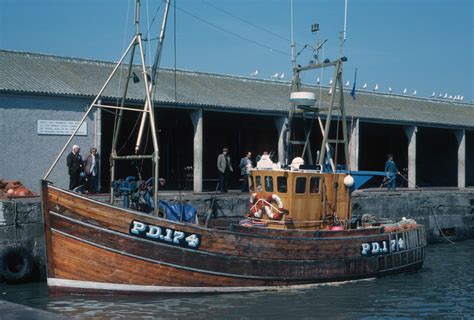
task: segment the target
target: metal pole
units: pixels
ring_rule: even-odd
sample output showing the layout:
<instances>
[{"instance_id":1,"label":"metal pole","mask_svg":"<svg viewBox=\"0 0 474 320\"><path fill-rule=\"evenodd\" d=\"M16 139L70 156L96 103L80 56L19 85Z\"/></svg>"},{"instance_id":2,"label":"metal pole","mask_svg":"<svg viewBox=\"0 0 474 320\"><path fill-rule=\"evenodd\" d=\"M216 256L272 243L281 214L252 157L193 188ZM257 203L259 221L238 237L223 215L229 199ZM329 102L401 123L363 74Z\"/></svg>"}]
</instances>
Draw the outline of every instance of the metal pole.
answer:
<instances>
[{"instance_id":1,"label":"metal pole","mask_svg":"<svg viewBox=\"0 0 474 320\"><path fill-rule=\"evenodd\" d=\"M121 109L118 116L118 119L115 120L116 125L114 129L114 134L112 144L110 164L111 164L110 171L111 181L115 181L115 162L117 154L116 149L117 144L122 122L124 110ZM124 107L132 70L133 63L137 42L136 44L136 40L132 48L127 77L125 82L124 91L122 96L121 107ZM114 200L114 191L111 183L110 188L110 203L113 204Z\"/></svg>"},{"instance_id":2,"label":"metal pole","mask_svg":"<svg viewBox=\"0 0 474 320\"><path fill-rule=\"evenodd\" d=\"M336 79L332 86L332 90L333 94L331 96L330 104L328 110L323 137L323 139L321 147L321 151L320 156L319 163L321 166L324 162L325 157L326 153L326 146L325 148L328 138L329 130L331 122L332 111L335 99L335 93L336 89L337 77L338 77L341 64L340 60L338 60L336 65L336 69L334 75L334 79Z\"/></svg>"},{"instance_id":3,"label":"metal pole","mask_svg":"<svg viewBox=\"0 0 474 320\"><path fill-rule=\"evenodd\" d=\"M103 86L93 101L80 121L78 125L67 141L55 160L43 178L45 180L47 179L51 172L54 168L62 155L76 134L87 117L90 112L105 89L121 64L125 57L128 53L135 41L135 36L125 52L122 56Z\"/></svg>"},{"instance_id":4,"label":"metal pole","mask_svg":"<svg viewBox=\"0 0 474 320\"><path fill-rule=\"evenodd\" d=\"M146 89L146 97L147 101L144 107L148 106L149 110L148 110L150 118L150 127L152 138L154 150L153 156L154 155L155 168L154 185L154 193L155 215L158 215L159 208L158 207L158 191L159 159L159 155L158 140L157 140L153 105L151 102L150 91ZM138 40L140 51L141 62L142 68L144 74L145 88L149 88L148 80L146 76L145 57L144 59L143 47L140 33L138 36Z\"/></svg>"},{"instance_id":5,"label":"metal pole","mask_svg":"<svg viewBox=\"0 0 474 320\"><path fill-rule=\"evenodd\" d=\"M157 69L159 65L161 58L162 49L165 35L167 19L171 0L167 0L166 3L164 11L163 16L162 24L160 33L159 40L157 47L156 52L154 63L152 67L151 74L151 84L149 90L153 89L151 88L153 87L151 86L156 84L157 76ZM153 100L154 94L152 91L151 95L152 97L152 102Z\"/></svg>"}]
</instances>

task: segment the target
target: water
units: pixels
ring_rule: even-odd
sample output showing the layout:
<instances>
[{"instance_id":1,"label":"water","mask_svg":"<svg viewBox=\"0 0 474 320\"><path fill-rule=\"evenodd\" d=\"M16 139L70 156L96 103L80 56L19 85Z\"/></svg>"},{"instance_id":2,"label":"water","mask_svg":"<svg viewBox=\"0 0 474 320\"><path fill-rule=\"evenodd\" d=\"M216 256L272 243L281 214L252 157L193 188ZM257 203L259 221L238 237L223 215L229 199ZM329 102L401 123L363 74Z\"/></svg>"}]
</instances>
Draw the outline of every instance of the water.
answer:
<instances>
[{"instance_id":1,"label":"water","mask_svg":"<svg viewBox=\"0 0 474 320\"><path fill-rule=\"evenodd\" d=\"M412 274L395 276L345 283L321 285L310 289L237 294L221 294L171 295L167 294L151 297L121 297L73 296L48 297L46 284L40 283L12 286L4 285L0 286L1 297L6 300L50 311L58 314L80 319L174 319L178 318L195 319L207 318L218 319L318 319L334 318L341 319L431 318L474 319L474 239L458 243L454 245L446 244L430 245L427 249L427 257L422 271Z\"/></svg>"}]
</instances>

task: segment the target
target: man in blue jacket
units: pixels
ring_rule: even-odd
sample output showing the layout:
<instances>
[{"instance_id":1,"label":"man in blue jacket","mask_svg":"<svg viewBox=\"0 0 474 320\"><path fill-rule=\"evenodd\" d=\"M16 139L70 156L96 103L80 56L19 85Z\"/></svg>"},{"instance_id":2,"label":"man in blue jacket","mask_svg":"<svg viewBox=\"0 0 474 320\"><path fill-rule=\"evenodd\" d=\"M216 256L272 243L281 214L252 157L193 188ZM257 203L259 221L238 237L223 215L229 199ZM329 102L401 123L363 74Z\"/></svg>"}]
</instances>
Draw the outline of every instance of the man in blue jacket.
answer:
<instances>
[{"instance_id":1,"label":"man in blue jacket","mask_svg":"<svg viewBox=\"0 0 474 320\"><path fill-rule=\"evenodd\" d=\"M389 191L391 190L395 190L396 186L396 178L398 173L399 175L399 172L394 161L393 160L393 156L394 155L390 154L387 156L387 160L385 164L385 168L384 170L386 174L387 182L387 187Z\"/></svg>"}]
</instances>

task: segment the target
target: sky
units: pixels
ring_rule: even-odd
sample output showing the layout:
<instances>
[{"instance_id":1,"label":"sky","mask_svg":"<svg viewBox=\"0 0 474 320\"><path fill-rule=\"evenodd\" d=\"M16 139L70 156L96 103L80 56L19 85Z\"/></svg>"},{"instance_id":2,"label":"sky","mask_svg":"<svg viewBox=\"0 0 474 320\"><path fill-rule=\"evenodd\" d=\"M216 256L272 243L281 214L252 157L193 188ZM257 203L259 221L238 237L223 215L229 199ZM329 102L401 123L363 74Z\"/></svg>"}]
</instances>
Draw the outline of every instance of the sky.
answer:
<instances>
[{"instance_id":1,"label":"sky","mask_svg":"<svg viewBox=\"0 0 474 320\"><path fill-rule=\"evenodd\" d=\"M380 92L388 92L389 87L399 95L406 88L410 95L416 90L416 97L430 97L434 91L437 95L464 96L464 102L474 102L474 0L348 0L346 40L343 47L343 55L349 59L344 68L344 82L353 80L357 68L357 89L367 82L367 90L372 91L377 83ZM256 78L268 79L275 73L284 74L283 80L291 80L291 0L176 0L170 12L163 52L161 66L189 70L248 77L258 69ZM133 0L0 0L0 49L31 52L98 60L117 61L133 36ZM344 25L344 0L293 0L293 25L297 53L307 44L315 48L317 41L327 40L318 56L332 60L339 57L339 37ZM161 20L163 0L141 0L141 28L144 36L152 39L158 36ZM328 85L331 75L318 72L304 74L303 82L313 84L320 78L322 84ZM308 46L298 57L297 64L306 65L312 58L313 52ZM147 42L147 62L152 63L157 40ZM310 26L318 22L321 31L312 34Z\"/></svg>"}]
</instances>

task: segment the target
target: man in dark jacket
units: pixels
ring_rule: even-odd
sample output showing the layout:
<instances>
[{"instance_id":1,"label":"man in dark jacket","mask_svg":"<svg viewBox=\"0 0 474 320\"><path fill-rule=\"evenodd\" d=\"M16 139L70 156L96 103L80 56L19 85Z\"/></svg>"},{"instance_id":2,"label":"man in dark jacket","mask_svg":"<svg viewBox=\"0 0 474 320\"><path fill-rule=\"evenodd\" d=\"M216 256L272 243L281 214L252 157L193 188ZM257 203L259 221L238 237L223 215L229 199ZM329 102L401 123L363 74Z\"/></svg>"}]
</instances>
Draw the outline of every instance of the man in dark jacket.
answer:
<instances>
[{"instance_id":1,"label":"man in dark jacket","mask_svg":"<svg viewBox=\"0 0 474 320\"><path fill-rule=\"evenodd\" d=\"M218 155L217 161L217 165L219 176L219 180L221 192L226 193L228 190L228 177L231 171L233 173L233 169L231 164L231 160L228 154L228 148L223 148L223 153Z\"/></svg>"},{"instance_id":2,"label":"man in dark jacket","mask_svg":"<svg viewBox=\"0 0 474 320\"><path fill-rule=\"evenodd\" d=\"M399 175L399 172L394 161L393 160L393 156L394 155L390 154L387 156L387 160L385 166L385 170L387 181L387 187L389 191L391 190L395 190L396 186L396 178L398 173Z\"/></svg>"},{"instance_id":3,"label":"man in dark jacket","mask_svg":"<svg viewBox=\"0 0 474 320\"><path fill-rule=\"evenodd\" d=\"M72 151L68 154L67 158L67 162L68 172L70 177L69 186L69 190L72 190L80 185L80 175L83 169L83 162L82 158L80 154L80 148L77 144L72 147Z\"/></svg>"}]
</instances>

